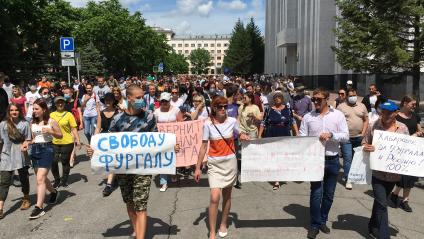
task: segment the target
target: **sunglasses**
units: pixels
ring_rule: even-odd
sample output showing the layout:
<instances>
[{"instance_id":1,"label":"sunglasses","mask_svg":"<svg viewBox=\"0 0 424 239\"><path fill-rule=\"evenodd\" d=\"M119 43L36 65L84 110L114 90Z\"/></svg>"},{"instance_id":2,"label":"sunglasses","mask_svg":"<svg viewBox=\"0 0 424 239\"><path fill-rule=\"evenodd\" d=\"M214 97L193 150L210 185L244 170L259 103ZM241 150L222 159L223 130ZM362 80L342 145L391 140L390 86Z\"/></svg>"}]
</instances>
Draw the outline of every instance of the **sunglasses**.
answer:
<instances>
[{"instance_id":1,"label":"sunglasses","mask_svg":"<svg viewBox=\"0 0 424 239\"><path fill-rule=\"evenodd\" d=\"M341 92L337 93L340 95L345 95L345 93Z\"/></svg>"},{"instance_id":2,"label":"sunglasses","mask_svg":"<svg viewBox=\"0 0 424 239\"><path fill-rule=\"evenodd\" d=\"M215 107L219 110L224 109L225 111L228 107L228 105L219 105Z\"/></svg>"},{"instance_id":3,"label":"sunglasses","mask_svg":"<svg viewBox=\"0 0 424 239\"><path fill-rule=\"evenodd\" d=\"M178 94L178 92L171 92L171 94Z\"/></svg>"},{"instance_id":4,"label":"sunglasses","mask_svg":"<svg viewBox=\"0 0 424 239\"><path fill-rule=\"evenodd\" d=\"M322 102L324 99L325 98L322 98L312 97L311 100L313 103L318 103L318 104Z\"/></svg>"}]
</instances>

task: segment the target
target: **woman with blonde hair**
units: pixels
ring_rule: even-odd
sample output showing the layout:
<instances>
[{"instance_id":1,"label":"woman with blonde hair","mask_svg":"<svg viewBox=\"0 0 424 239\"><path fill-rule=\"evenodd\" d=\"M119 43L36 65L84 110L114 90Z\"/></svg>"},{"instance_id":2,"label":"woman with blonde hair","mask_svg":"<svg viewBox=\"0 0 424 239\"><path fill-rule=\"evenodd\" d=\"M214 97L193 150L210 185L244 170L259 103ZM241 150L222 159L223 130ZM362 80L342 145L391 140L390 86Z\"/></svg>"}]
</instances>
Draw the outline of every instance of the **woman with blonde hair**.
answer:
<instances>
[{"instance_id":1,"label":"woman with blonde hair","mask_svg":"<svg viewBox=\"0 0 424 239\"><path fill-rule=\"evenodd\" d=\"M204 119L208 118L210 111L210 107L206 107L205 104L205 100L203 96L199 95L195 95L193 98L193 107L192 107L190 115L192 120L203 119Z\"/></svg>"}]
</instances>

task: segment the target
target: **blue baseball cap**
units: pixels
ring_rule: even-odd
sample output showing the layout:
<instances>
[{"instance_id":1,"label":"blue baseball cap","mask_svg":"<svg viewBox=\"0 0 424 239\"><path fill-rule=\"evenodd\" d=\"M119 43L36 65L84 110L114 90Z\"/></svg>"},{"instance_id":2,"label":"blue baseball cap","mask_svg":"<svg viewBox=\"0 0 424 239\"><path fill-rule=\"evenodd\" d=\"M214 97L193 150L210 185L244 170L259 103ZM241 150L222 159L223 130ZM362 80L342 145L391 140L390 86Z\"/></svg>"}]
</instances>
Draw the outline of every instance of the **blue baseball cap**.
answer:
<instances>
[{"instance_id":1,"label":"blue baseball cap","mask_svg":"<svg viewBox=\"0 0 424 239\"><path fill-rule=\"evenodd\" d=\"M399 108L396 103L395 103L392 101L387 101L385 102L380 104L380 109L385 110L392 112L399 110Z\"/></svg>"}]
</instances>

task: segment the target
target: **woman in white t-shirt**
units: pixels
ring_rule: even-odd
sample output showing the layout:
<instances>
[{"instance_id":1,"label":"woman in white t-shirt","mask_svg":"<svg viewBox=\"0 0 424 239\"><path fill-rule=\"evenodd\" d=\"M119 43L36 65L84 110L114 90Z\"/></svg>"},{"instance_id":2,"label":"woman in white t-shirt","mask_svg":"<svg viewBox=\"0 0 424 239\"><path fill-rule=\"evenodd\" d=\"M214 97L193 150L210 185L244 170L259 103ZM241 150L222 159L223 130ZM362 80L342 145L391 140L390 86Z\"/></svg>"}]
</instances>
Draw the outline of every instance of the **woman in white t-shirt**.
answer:
<instances>
[{"instance_id":1,"label":"woman in white t-shirt","mask_svg":"<svg viewBox=\"0 0 424 239\"><path fill-rule=\"evenodd\" d=\"M33 138L32 142L30 146L29 153L36 176L37 186L37 203L33 211L30 216L30 219L37 219L45 214L43 207L45 199L46 189L50 192L49 204L56 203L59 194L57 190L53 188L51 182L47 176L54 160L54 152L52 143L53 137L58 138L62 138L63 136L58 124L55 120L50 119L50 115L47 104L44 99L37 99L33 104L33 122L32 120L31 130Z\"/></svg>"},{"instance_id":2,"label":"woman in white t-shirt","mask_svg":"<svg viewBox=\"0 0 424 239\"><path fill-rule=\"evenodd\" d=\"M172 122L183 121L183 118L178 107L171 106L170 102L171 98L171 94L167 92L163 92L160 96L160 107L154 111L155 118L157 123L168 123ZM159 191L164 192L168 189L167 182L167 175L160 175L160 183L161 187Z\"/></svg>"},{"instance_id":3,"label":"woman in white t-shirt","mask_svg":"<svg viewBox=\"0 0 424 239\"><path fill-rule=\"evenodd\" d=\"M212 101L212 110L210 118L204 123L203 130L202 145L200 149L194 177L197 183L200 181L201 171L201 167L207 148L208 164L208 179L211 195L209 209L209 218L210 238L215 238L216 234L216 226L219 202L222 192L222 205L223 211L218 233L221 238L227 236L227 226L229 211L230 213L232 186L237 182L237 161L235 151L234 134L239 135L239 140L245 140L248 138L246 134L240 132L239 124L235 118L227 117L228 100L225 97L219 96Z\"/></svg>"},{"instance_id":4,"label":"woman in white t-shirt","mask_svg":"<svg viewBox=\"0 0 424 239\"><path fill-rule=\"evenodd\" d=\"M209 117L210 107L205 108L205 101L204 97L200 95L197 95L193 97L193 106L190 111L191 112L190 116L192 120L203 119L205 119Z\"/></svg>"}]
</instances>

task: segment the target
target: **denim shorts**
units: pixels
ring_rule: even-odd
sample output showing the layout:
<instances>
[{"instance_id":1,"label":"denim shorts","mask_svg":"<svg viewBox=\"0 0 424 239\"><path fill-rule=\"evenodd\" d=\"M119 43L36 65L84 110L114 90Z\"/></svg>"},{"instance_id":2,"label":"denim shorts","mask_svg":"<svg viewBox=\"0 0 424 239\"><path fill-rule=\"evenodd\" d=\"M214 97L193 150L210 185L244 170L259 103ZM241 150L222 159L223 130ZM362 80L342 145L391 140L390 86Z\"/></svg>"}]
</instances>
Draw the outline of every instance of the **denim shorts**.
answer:
<instances>
[{"instance_id":1,"label":"denim shorts","mask_svg":"<svg viewBox=\"0 0 424 239\"><path fill-rule=\"evenodd\" d=\"M33 168L45 168L50 169L54 158L54 154L53 145L52 143L34 143L36 144L31 144L29 150L29 155L31 159Z\"/></svg>"}]
</instances>

